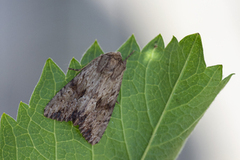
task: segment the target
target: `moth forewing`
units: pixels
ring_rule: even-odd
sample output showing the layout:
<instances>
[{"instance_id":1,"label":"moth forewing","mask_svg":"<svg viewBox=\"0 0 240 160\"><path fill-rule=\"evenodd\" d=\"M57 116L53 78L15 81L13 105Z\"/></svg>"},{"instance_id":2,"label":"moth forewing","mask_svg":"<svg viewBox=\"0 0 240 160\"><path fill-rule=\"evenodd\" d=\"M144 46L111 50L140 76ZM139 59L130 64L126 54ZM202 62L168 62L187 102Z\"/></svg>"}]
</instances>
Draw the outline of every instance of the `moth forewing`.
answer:
<instances>
[{"instance_id":1,"label":"moth forewing","mask_svg":"<svg viewBox=\"0 0 240 160\"><path fill-rule=\"evenodd\" d=\"M53 119L60 121L73 121L73 125L79 125L79 129L83 136L87 141L93 145L98 143L106 129L112 114L120 89L124 71L126 68L126 61L128 57L132 55L133 51L123 62L120 52L112 52L101 55L93 60L86 66L80 70L75 70L81 72L74 78L55 95L50 101L47 105L44 110L44 116Z\"/></svg>"}]
</instances>

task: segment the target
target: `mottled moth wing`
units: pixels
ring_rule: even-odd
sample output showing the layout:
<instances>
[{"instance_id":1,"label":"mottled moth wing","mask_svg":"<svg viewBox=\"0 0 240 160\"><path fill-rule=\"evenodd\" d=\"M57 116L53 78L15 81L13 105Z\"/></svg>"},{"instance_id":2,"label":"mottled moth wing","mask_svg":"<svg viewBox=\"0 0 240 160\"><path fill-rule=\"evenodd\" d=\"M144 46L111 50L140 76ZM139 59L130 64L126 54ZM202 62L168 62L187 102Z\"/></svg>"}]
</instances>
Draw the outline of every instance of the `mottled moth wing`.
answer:
<instances>
[{"instance_id":1,"label":"mottled moth wing","mask_svg":"<svg viewBox=\"0 0 240 160\"><path fill-rule=\"evenodd\" d=\"M87 141L93 145L99 142L108 124L110 119L118 96L122 81L123 73L126 67L126 59L123 61L120 53L111 52L102 55L96 58L92 61L85 67L81 71L78 75L74 78L64 87L57 93L47 105L44 110L44 116L53 119L60 121L73 121L73 125L79 125L79 128L83 136Z\"/></svg>"}]
</instances>

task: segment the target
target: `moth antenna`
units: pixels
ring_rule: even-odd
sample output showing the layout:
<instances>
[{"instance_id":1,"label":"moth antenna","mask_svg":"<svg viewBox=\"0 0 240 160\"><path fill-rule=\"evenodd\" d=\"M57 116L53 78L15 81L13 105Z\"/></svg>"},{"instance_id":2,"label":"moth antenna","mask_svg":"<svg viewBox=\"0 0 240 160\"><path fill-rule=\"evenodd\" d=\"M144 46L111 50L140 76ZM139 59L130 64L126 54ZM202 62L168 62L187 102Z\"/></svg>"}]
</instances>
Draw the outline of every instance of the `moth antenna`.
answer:
<instances>
[{"instance_id":1,"label":"moth antenna","mask_svg":"<svg viewBox=\"0 0 240 160\"><path fill-rule=\"evenodd\" d=\"M134 49L127 57L124 61L128 61L127 60L135 51Z\"/></svg>"},{"instance_id":2,"label":"moth antenna","mask_svg":"<svg viewBox=\"0 0 240 160\"><path fill-rule=\"evenodd\" d=\"M68 68L70 70L76 71L80 72L83 68L82 69L78 69Z\"/></svg>"},{"instance_id":3,"label":"moth antenna","mask_svg":"<svg viewBox=\"0 0 240 160\"><path fill-rule=\"evenodd\" d=\"M78 69L68 68L69 70L80 71L80 69Z\"/></svg>"}]
</instances>

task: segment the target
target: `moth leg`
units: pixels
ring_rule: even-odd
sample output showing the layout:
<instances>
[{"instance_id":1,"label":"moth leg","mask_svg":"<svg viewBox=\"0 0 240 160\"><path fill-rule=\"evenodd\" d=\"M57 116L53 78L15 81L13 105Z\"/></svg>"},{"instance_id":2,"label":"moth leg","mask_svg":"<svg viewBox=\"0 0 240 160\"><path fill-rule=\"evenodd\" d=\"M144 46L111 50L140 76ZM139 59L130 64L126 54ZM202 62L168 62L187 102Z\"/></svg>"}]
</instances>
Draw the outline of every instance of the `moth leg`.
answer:
<instances>
[{"instance_id":1,"label":"moth leg","mask_svg":"<svg viewBox=\"0 0 240 160\"><path fill-rule=\"evenodd\" d=\"M119 104L119 102L117 101L115 102Z\"/></svg>"},{"instance_id":2,"label":"moth leg","mask_svg":"<svg viewBox=\"0 0 240 160\"><path fill-rule=\"evenodd\" d=\"M81 69L78 69L68 68L69 70L80 71L84 68Z\"/></svg>"},{"instance_id":3,"label":"moth leg","mask_svg":"<svg viewBox=\"0 0 240 160\"><path fill-rule=\"evenodd\" d=\"M126 62L129 57L136 51L134 49L127 57L124 61Z\"/></svg>"}]
</instances>

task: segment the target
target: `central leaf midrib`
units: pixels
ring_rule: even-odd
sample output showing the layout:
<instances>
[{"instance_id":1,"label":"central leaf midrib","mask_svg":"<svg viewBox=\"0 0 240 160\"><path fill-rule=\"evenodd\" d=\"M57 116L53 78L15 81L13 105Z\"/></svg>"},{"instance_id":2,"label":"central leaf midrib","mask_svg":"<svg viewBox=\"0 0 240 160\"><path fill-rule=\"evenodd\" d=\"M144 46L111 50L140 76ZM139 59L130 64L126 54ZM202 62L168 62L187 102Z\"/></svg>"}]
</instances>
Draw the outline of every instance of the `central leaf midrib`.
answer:
<instances>
[{"instance_id":1,"label":"central leaf midrib","mask_svg":"<svg viewBox=\"0 0 240 160\"><path fill-rule=\"evenodd\" d=\"M53 125L54 131L53 130L54 135L55 145L55 159L57 160L57 143L56 130L56 123L54 119ZM49 62L49 66L52 73L53 78L54 76L54 72L53 72L51 64ZM54 91L55 89L54 93L56 93L56 88L57 88L55 80L53 80L55 88ZM65 80L66 82L66 79Z\"/></svg>"},{"instance_id":2,"label":"central leaf midrib","mask_svg":"<svg viewBox=\"0 0 240 160\"><path fill-rule=\"evenodd\" d=\"M121 97L120 102L121 105L120 109L121 119L121 123L123 132L123 136L126 148L128 157L130 160L130 155L128 146L125 133L124 128L125 130L123 120L122 105L122 99L123 95L122 94L122 90L120 93ZM133 42L132 40L130 47L131 45L132 47Z\"/></svg>"},{"instance_id":3,"label":"central leaf midrib","mask_svg":"<svg viewBox=\"0 0 240 160\"><path fill-rule=\"evenodd\" d=\"M181 79L183 73L187 63L188 63L189 58L191 54L191 52L197 37L196 37L190 50L188 56L186 60L179 76L174 86L170 95L163 111L157 124L153 131L152 135L148 144L145 150L141 159L142 160L144 160L150 147L155 135L157 130L160 125L161 122L163 118L164 112L165 114L166 108L167 108L169 104L171 99L172 99L173 94L179 81L179 79Z\"/></svg>"}]
</instances>

